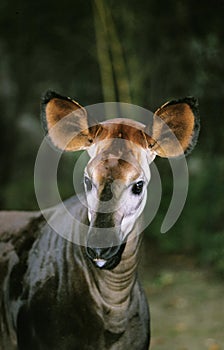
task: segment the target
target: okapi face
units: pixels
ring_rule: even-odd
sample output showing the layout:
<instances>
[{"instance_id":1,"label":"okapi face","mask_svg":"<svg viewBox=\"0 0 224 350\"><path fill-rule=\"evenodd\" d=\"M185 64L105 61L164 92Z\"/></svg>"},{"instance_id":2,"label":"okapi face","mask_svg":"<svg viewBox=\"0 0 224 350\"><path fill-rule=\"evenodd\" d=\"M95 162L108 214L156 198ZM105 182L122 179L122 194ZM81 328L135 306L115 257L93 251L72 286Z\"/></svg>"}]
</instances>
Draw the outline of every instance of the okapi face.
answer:
<instances>
[{"instance_id":1,"label":"okapi face","mask_svg":"<svg viewBox=\"0 0 224 350\"><path fill-rule=\"evenodd\" d=\"M97 145L91 147L90 152L93 155L85 170L84 181L88 206L88 213L90 224L90 228L88 236L87 249L88 256L95 262L98 267L111 268L115 267L119 262L127 239L135 224L136 220L142 212L146 203L147 191L147 186L150 179L150 173L149 164L155 157L150 150L145 149L128 140L120 139L119 134L111 139L97 143Z\"/></svg>"},{"instance_id":2,"label":"okapi face","mask_svg":"<svg viewBox=\"0 0 224 350\"><path fill-rule=\"evenodd\" d=\"M149 165L154 159L156 155L163 157L177 157L187 153L194 147L198 137L199 127L197 104L195 98L187 98L167 103L157 110L147 126L129 119L113 119L94 125L90 125L86 110L73 100L50 91L44 96L42 104L42 112L44 124L54 145L63 150L72 151L87 149L90 156L90 160L86 167L84 175L84 182L88 208L89 230L86 245L86 253L98 268L113 269L119 264L128 237L132 231L137 219L141 214L145 206L147 194L147 188L150 178L150 170Z\"/></svg>"}]
</instances>

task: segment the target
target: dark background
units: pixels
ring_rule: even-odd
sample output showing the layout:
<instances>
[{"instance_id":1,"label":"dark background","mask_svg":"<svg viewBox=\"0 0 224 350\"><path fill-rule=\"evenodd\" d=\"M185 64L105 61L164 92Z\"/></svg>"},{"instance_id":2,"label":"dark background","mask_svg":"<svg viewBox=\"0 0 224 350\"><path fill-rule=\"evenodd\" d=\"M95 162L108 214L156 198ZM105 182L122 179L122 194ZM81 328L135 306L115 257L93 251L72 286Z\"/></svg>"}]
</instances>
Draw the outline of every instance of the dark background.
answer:
<instances>
[{"instance_id":1,"label":"dark background","mask_svg":"<svg viewBox=\"0 0 224 350\"><path fill-rule=\"evenodd\" d=\"M190 178L189 196L181 217L167 235L160 235L160 227L172 195L172 178L168 162L163 160L156 161L163 182L163 200L156 218L146 232L147 240L162 253L178 253L190 255L202 266L211 267L220 274L224 274L224 204L223 189L224 167L224 118L223 114L224 72L224 28L223 21L224 1L170 0L166 1L152 0L139 2L132 0L120 2L113 0L79 1L29 1L1 0L0 5L0 166L0 209L34 210L38 208L34 193L33 172L36 154L43 137L43 132L39 118L39 100L44 91L50 88L74 98L84 105L107 101L130 102L154 110L169 99L192 95L198 98L200 106L201 122L201 134L196 148L188 159ZM72 171L76 155L63 156L63 171L59 171L59 186L63 199L73 194Z\"/></svg>"}]
</instances>

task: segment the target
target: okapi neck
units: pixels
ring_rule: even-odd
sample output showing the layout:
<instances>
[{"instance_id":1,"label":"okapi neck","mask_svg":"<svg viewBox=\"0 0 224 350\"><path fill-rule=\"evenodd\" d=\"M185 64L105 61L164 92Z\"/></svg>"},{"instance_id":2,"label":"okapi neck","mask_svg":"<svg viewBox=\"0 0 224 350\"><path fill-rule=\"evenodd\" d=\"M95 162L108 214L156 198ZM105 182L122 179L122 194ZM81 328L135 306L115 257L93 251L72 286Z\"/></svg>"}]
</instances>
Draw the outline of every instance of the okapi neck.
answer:
<instances>
[{"instance_id":1,"label":"okapi neck","mask_svg":"<svg viewBox=\"0 0 224 350\"><path fill-rule=\"evenodd\" d=\"M139 258L139 250L141 242L141 237L137 236L127 242L120 264L113 270L99 270L94 267L92 270L94 284L94 288L92 288L93 296L97 306L97 313L104 321L107 330L115 333L119 333L125 331L127 320L127 310L134 310L137 302L136 298L133 296L137 295L134 291L134 289L139 288L137 280L137 269Z\"/></svg>"}]
</instances>

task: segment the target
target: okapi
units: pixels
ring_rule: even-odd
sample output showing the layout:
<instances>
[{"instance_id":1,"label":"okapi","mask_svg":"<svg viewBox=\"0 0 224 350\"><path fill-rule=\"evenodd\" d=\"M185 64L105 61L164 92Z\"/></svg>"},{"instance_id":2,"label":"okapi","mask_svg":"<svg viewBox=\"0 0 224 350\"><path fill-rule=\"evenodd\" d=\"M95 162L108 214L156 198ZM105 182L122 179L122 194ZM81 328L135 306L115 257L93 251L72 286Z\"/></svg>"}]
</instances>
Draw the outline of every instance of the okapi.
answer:
<instances>
[{"instance_id":1,"label":"okapi","mask_svg":"<svg viewBox=\"0 0 224 350\"><path fill-rule=\"evenodd\" d=\"M91 126L86 110L77 103L69 98L61 96L49 90L42 100L42 115L52 143L63 150L75 151L87 149L91 158L85 169L84 178L85 190L81 200L76 196L64 202L64 206L59 205L48 210L44 216L39 212L1 212L0 258L0 350L18 349L23 350L147 350L150 342L150 327L148 306L145 295L137 276L137 270L141 237L139 233L142 214L146 202L147 188L150 178L150 164L157 155L163 157L178 157L191 151L197 141L199 126L198 107L195 99L189 97L167 103L156 111L151 121L147 126L135 121L121 118L108 120ZM79 244L60 235L61 227L70 234L85 239L85 244ZM88 228L86 235L82 236L81 224Z\"/></svg>"}]
</instances>

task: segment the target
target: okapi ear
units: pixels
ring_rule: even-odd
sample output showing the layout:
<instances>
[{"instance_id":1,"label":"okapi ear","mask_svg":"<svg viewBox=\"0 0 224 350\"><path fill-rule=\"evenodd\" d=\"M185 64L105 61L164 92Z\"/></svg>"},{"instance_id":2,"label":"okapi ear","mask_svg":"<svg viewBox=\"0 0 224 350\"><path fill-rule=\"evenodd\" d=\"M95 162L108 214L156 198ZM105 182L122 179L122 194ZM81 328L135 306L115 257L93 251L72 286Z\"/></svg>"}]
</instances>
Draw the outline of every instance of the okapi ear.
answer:
<instances>
[{"instance_id":1,"label":"okapi ear","mask_svg":"<svg viewBox=\"0 0 224 350\"><path fill-rule=\"evenodd\" d=\"M197 141L200 127L199 118L198 103L196 99L192 97L187 97L182 99L170 101L165 104L155 112L151 125L146 136L148 140L149 147L158 155L162 157L177 157L184 154L186 155L190 153L194 147Z\"/></svg>"},{"instance_id":2,"label":"okapi ear","mask_svg":"<svg viewBox=\"0 0 224 350\"><path fill-rule=\"evenodd\" d=\"M41 115L45 131L48 133L52 143L60 149L68 151L74 151L89 148L94 141L95 134L99 132L100 125L89 127L88 122L87 113L85 109L75 101L67 97L62 96L53 91L47 91L42 99L41 106Z\"/></svg>"}]
</instances>

